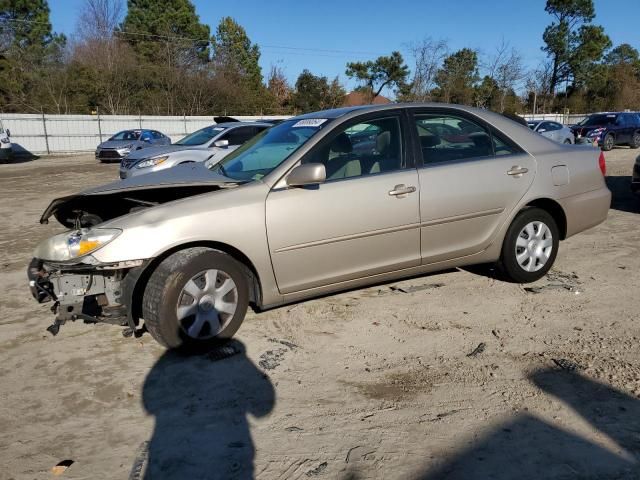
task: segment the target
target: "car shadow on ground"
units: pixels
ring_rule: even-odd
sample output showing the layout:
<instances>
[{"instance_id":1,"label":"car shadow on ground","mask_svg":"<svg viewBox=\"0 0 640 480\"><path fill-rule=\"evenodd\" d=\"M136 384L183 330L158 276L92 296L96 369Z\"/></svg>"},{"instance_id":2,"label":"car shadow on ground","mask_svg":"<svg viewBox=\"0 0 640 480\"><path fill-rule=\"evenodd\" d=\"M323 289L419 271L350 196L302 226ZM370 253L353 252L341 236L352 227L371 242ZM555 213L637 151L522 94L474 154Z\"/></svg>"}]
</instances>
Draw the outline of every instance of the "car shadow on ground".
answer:
<instances>
[{"instance_id":1,"label":"car shadow on ground","mask_svg":"<svg viewBox=\"0 0 640 480\"><path fill-rule=\"evenodd\" d=\"M421 480L537 479L618 479L640 479L640 400L613 388L596 382L578 373L549 369L531 374L529 378L548 398L550 403L557 402L569 408L587 422L600 440L597 444L564 426L562 420L552 421L540 418L534 414L524 413L472 441L472 446L456 454L454 458L415 477Z\"/></svg>"},{"instance_id":2,"label":"car shadow on ground","mask_svg":"<svg viewBox=\"0 0 640 480\"><path fill-rule=\"evenodd\" d=\"M631 191L631 176L606 176L606 182L607 186L612 193L612 199L611 208L620 211L634 213L640 213L640 197L636 197Z\"/></svg>"},{"instance_id":3,"label":"car shadow on ground","mask_svg":"<svg viewBox=\"0 0 640 480\"><path fill-rule=\"evenodd\" d=\"M3 160L3 163L8 163L12 164L23 163L39 159L39 156L24 148L22 145L12 142L12 151L11 155L9 159Z\"/></svg>"},{"instance_id":4,"label":"car shadow on ground","mask_svg":"<svg viewBox=\"0 0 640 480\"><path fill-rule=\"evenodd\" d=\"M237 353L227 358L215 351L203 356L189 357L173 352L166 352L153 367L145 380L143 388L143 405L148 412L155 417L155 426L152 437L134 464L130 479L253 479L253 461L255 452L247 416L262 417L268 415L275 405L275 392L270 380L246 356L244 347L239 341L232 341L226 348L232 347Z\"/></svg>"}]
</instances>

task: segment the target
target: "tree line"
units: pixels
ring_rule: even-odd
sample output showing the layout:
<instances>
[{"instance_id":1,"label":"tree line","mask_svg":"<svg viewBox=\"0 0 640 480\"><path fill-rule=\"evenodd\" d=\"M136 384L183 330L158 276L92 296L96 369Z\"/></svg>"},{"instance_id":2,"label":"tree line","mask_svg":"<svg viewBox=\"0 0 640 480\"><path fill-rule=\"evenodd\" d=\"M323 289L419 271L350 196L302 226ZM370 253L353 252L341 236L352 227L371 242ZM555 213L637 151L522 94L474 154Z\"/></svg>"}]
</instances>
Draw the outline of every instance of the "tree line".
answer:
<instances>
[{"instance_id":1,"label":"tree line","mask_svg":"<svg viewBox=\"0 0 640 480\"><path fill-rule=\"evenodd\" d=\"M126 0L126 12L121 0L85 0L78 15L77 26L71 38L52 31L47 0L0 0L0 111L60 113L149 114L163 115L262 114L290 114L342 106L347 92L339 77L329 79L305 69L291 86L281 66L273 64L265 76L260 65L261 47L252 41L243 27L231 17L222 18L213 33L200 19L191 0ZM466 47L452 52L447 41L428 37L406 46L411 69L399 51L367 61L347 62L344 74L358 83L357 89L369 103L388 91L400 102L432 101L466 104L502 112L547 112L567 110L577 112L629 109L640 110L640 57L637 49L628 44L613 46L603 27L595 24L594 0L547 0L545 8L552 20L543 33L545 60L534 69L527 69L520 53L504 41L489 53Z\"/></svg>"}]
</instances>

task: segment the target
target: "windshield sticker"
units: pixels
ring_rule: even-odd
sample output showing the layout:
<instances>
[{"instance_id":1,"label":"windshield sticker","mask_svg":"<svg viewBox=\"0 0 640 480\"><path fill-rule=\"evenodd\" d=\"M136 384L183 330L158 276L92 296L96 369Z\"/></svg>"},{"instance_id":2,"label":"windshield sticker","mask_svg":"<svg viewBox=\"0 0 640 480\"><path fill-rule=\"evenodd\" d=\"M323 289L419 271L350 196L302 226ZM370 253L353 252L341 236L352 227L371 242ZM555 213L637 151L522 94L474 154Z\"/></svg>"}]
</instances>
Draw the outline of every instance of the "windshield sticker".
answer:
<instances>
[{"instance_id":1,"label":"windshield sticker","mask_svg":"<svg viewBox=\"0 0 640 480\"><path fill-rule=\"evenodd\" d=\"M292 126L292 128L299 127L318 127L322 125L323 123L327 121L327 119L317 119L313 118L315 119L307 119L298 121L297 123Z\"/></svg>"}]
</instances>

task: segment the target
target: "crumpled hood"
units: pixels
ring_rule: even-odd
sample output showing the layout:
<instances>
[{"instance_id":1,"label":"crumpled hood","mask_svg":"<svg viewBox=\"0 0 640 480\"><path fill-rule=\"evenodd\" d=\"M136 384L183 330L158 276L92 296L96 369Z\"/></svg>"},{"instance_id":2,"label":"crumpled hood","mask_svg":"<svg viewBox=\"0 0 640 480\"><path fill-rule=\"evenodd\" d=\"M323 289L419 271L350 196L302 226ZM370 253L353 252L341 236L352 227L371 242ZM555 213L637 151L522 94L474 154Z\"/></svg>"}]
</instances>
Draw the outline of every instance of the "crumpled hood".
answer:
<instances>
[{"instance_id":1,"label":"crumpled hood","mask_svg":"<svg viewBox=\"0 0 640 480\"><path fill-rule=\"evenodd\" d=\"M48 220L53 214L62 225L72 228L80 221L81 226L91 226L116 217L129 213L134 209L145 208L210 191L237 186L237 182L208 170L203 163L189 163L164 170L113 182L85 190L77 194L54 199L41 216L40 223L48 223Z\"/></svg>"},{"instance_id":2,"label":"crumpled hood","mask_svg":"<svg viewBox=\"0 0 640 480\"><path fill-rule=\"evenodd\" d=\"M99 144L98 147L100 149L115 149L122 148L128 145L132 145L134 147L140 142L136 140L109 140Z\"/></svg>"},{"instance_id":3,"label":"crumpled hood","mask_svg":"<svg viewBox=\"0 0 640 480\"><path fill-rule=\"evenodd\" d=\"M171 145L157 146L153 146L149 147L139 150L133 150L126 158L129 160L140 160L148 158L181 150L202 150L208 148L205 146L186 146L173 144Z\"/></svg>"}]
</instances>

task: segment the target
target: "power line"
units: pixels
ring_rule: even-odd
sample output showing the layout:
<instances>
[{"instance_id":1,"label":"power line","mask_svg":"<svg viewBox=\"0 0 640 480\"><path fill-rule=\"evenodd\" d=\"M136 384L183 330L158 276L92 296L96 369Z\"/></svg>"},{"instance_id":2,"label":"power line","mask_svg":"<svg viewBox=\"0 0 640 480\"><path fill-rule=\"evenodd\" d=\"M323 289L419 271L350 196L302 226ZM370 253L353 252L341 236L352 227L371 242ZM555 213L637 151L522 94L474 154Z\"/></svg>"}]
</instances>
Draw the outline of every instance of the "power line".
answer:
<instances>
[{"instance_id":1,"label":"power line","mask_svg":"<svg viewBox=\"0 0 640 480\"><path fill-rule=\"evenodd\" d=\"M379 52L331 49L323 49L319 48L278 45L258 44L261 49L274 50L286 50L294 52L300 52L299 55L305 55L302 52L313 53L337 54L352 55L376 55L380 56L385 54ZM96 31L115 35L132 36L138 36L169 40L184 41L190 42L194 44L211 43L211 38L199 39L181 36L154 34L146 32L134 32L123 30L112 30L103 28L95 27ZM20 19L8 19L4 21L9 22L31 24L38 24L51 26L50 22L39 22L34 20ZM321 55L324 56L331 56L329 55ZM341 58L337 56L334 58Z\"/></svg>"}]
</instances>

